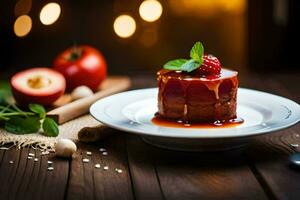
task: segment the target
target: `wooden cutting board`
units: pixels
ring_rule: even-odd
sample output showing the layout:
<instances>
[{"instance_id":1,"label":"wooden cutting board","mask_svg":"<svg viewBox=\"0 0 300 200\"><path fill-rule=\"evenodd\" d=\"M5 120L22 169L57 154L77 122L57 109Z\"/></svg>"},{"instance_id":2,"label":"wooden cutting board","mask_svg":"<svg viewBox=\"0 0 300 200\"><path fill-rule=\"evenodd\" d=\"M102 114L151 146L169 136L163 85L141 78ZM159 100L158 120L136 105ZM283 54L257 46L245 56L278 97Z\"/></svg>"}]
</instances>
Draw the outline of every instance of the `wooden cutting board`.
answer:
<instances>
[{"instance_id":1,"label":"wooden cutting board","mask_svg":"<svg viewBox=\"0 0 300 200\"><path fill-rule=\"evenodd\" d=\"M70 95L66 94L55 103L55 107L46 114L55 119L58 124L62 124L66 122L76 118L88 112L91 105L98 100L104 97L126 90L130 87L131 83L129 77L123 76L111 76L106 79L99 87L99 91L90 96L77 100L71 101Z\"/></svg>"}]
</instances>

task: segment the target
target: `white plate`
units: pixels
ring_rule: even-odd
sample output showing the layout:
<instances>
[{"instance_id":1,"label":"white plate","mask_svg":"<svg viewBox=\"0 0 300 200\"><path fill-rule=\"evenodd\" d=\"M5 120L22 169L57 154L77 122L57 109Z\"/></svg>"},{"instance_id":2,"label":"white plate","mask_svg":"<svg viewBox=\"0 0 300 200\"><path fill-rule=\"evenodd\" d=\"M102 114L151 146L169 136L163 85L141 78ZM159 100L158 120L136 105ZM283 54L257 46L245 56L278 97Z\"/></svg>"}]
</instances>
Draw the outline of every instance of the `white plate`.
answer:
<instances>
[{"instance_id":1,"label":"white plate","mask_svg":"<svg viewBox=\"0 0 300 200\"><path fill-rule=\"evenodd\" d=\"M175 128L159 126L152 123L151 120L157 111L157 88L143 89L130 91L117 94L99 100L90 107L90 113L96 119L106 125L123 131L135 133L143 136L146 141L155 145L173 149L188 150L213 150L222 149L239 145L245 142L245 137L254 136L275 131L289 127L300 121L300 106L296 103L286 98L271 94L254 90L241 88L238 89L238 103L237 110L238 116L244 119L244 123L238 126L229 128Z\"/></svg>"}]
</instances>

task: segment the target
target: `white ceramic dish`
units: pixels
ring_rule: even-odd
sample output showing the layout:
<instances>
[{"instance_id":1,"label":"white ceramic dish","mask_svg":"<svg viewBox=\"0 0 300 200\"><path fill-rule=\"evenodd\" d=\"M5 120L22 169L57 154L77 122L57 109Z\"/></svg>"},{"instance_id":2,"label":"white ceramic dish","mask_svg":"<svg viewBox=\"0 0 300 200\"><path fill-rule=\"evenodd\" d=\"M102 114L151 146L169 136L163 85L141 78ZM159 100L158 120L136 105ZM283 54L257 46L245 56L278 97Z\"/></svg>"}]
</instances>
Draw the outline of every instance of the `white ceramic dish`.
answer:
<instances>
[{"instance_id":1,"label":"white ceramic dish","mask_svg":"<svg viewBox=\"0 0 300 200\"><path fill-rule=\"evenodd\" d=\"M227 128L176 128L159 126L152 123L151 120L157 111L157 88L143 89L130 91L117 94L99 100L90 107L90 113L95 119L106 125L116 129L141 135L145 141L154 145L171 149L181 150L198 151L215 150L226 149L240 146L247 142L250 137L272 132L289 127L300 121L300 106L296 103L286 98L271 94L254 90L241 88L238 89L238 103L237 110L238 116L244 119L244 123L235 127Z\"/></svg>"}]
</instances>

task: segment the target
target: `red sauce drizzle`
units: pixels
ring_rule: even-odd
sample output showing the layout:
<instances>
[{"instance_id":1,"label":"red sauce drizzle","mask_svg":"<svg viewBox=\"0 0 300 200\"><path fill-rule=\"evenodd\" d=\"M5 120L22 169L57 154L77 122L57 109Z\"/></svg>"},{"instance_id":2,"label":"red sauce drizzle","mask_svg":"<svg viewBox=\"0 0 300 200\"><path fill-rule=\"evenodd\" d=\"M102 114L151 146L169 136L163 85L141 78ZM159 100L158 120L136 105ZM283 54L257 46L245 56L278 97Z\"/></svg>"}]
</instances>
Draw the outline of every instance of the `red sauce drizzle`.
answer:
<instances>
[{"instance_id":1,"label":"red sauce drizzle","mask_svg":"<svg viewBox=\"0 0 300 200\"><path fill-rule=\"evenodd\" d=\"M185 122L181 120L172 120L161 117L157 112L154 117L153 117L151 121L156 125L160 126L176 128L230 128L235 127L243 123L244 121L243 119L239 117L232 119L228 120L224 120L220 121L221 120L216 120L215 122L205 123L193 123Z\"/></svg>"}]
</instances>

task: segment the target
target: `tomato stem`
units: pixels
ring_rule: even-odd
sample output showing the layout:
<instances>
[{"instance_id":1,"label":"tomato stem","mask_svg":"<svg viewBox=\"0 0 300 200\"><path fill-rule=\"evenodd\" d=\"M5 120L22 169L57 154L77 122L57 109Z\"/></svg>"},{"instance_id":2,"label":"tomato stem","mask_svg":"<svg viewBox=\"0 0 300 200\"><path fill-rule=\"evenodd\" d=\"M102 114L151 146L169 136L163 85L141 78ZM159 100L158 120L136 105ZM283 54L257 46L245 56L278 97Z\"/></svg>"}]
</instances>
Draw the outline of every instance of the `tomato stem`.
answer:
<instances>
[{"instance_id":1,"label":"tomato stem","mask_svg":"<svg viewBox=\"0 0 300 200\"><path fill-rule=\"evenodd\" d=\"M82 53L82 49L77 47L78 46L74 46L71 51L71 53L68 59L68 60L73 61L74 61L81 57Z\"/></svg>"}]
</instances>

